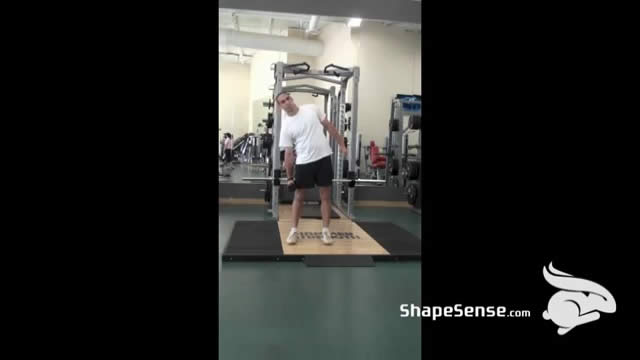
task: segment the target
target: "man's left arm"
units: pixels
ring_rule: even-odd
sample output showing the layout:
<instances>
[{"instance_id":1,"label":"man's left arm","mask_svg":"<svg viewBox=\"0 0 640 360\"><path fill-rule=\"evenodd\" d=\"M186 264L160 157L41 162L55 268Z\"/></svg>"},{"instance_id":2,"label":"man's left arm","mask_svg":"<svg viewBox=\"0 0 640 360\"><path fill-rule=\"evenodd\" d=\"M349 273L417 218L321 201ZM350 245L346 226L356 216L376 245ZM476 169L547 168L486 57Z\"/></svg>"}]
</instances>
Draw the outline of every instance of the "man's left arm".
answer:
<instances>
[{"instance_id":1,"label":"man's left arm","mask_svg":"<svg viewBox=\"0 0 640 360\"><path fill-rule=\"evenodd\" d=\"M344 146L344 138L337 130L328 120L325 114L324 116L321 121L321 122L324 127L329 133L332 136L337 140L339 144L343 145L340 147Z\"/></svg>"}]
</instances>

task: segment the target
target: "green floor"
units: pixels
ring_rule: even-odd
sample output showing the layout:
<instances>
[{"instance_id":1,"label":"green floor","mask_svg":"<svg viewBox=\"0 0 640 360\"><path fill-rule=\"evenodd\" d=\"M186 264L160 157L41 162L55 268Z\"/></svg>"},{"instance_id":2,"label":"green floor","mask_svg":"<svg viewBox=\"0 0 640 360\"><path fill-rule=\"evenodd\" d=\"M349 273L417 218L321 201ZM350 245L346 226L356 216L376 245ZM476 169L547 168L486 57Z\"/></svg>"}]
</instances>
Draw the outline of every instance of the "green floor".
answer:
<instances>
[{"instance_id":1,"label":"green floor","mask_svg":"<svg viewBox=\"0 0 640 360\"><path fill-rule=\"evenodd\" d=\"M229 177L225 177L219 176L218 182L246 183L248 182L243 180L244 177L266 177L265 165L256 163L255 165L249 164L235 164L225 165L232 168L231 172ZM221 162L219 162L219 170Z\"/></svg>"},{"instance_id":2,"label":"green floor","mask_svg":"<svg viewBox=\"0 0 640 360\"><path fill-rule=\"evenodd\" d=\"M372 268L308 268L301 262L226 262L220 265L219 337L220 359L368 359L421 359L421 323L419 318L401 318L399 307L404 303L420 305L421 301L421 266L419 262L379 262ZM420 217L406 208L355 208L355 216L360 220L393 222L417 236L421 235ZM264 206L241 206L221 205L219 219L220 255L228 242L235 220L259 220L271 219Z\"/></svg>"}]
</instances>

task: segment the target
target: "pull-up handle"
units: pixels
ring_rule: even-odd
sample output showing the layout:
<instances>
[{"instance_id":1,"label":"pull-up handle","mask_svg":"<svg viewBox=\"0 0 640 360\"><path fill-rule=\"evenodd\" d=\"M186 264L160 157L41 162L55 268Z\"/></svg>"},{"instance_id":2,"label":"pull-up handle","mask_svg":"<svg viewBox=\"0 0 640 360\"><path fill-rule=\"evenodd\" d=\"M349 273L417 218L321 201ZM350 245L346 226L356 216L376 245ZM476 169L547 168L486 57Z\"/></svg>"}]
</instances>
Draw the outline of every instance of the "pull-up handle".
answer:
<instances>
[{"instance_id":1,"label":"pull-up handle","mask_svg":"<svg viewBox=\"0 0 640 360\"><path fill-rule=\"evenodd\" d=\"M289 64L284 67L287 68L295 68L301 66L306 66L306 69L304 70L301 69L296 71L297 70L293 70L293 74L296 75L303 72L308 72L310 69L310 67L308 63L304 62L303 63L293 64Z\"/></svg>"},{"instance_id":2,"label":"pull-up handle","mask_svg":"<svg viewBox=\"0 0 640 360\"><path fill-rule=\"evenodd\" d=\"M332 74L337 77L340 77L340 74L336 71L328 71L329 68L334 68L339 69L345 71L349 71L349 69L332 64L330 64L326 66L323 71L327 74Z\"/></svg>"},{"instance_id":3,"label":"pull-up handle","mask_svg":"<svg viewBox=\"0 0 640 360\"><path fill-rule=\"evenodd\" d=\"M341 70L348 71L349 71L349 69L332 64L327 65L324 69L324 72L327 73L328 73L327 69L331 67L333 67Z\"/></svg>"}]
</instances>

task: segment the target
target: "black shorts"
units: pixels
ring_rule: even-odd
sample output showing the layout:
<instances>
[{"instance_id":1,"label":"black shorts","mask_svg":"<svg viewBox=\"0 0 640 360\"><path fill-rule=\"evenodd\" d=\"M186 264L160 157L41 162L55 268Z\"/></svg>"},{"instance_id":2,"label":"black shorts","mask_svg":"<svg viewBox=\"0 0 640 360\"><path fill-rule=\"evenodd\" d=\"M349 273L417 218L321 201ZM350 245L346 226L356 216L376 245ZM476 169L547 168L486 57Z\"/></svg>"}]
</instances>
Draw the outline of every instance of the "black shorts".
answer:
<instances>
[{"instance_id":1,"label":"black shorts","mask_svg":"<svg viewBox=\"0 0 640 360\"><path fill-rule=\"evenodd\" d=\"M331 159L330 155L314 162L295 166L295 178L296 188L312 188L316 185L321 187L332 186L333 174Z\"/></svg>"},{"instance_id":2,"label":"black shorts","mask_svg":"<svg viewBox=\"0 0 640 360\"><path fill-rule=\"evenodd\" d=\"M232 150L230 149L225 149L225 162L231 162L232 160Z\"/></svg>"}]
</instances>

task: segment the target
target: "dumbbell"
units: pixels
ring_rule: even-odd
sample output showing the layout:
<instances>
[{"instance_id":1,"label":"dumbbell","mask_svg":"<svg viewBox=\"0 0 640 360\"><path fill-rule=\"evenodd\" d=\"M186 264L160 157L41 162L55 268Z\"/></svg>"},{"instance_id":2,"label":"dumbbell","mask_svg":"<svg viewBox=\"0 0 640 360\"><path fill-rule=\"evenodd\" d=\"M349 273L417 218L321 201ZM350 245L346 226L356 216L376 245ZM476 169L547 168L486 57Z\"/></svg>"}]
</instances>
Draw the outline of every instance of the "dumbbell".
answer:
<instances>
[{"instance_id":1,"label":"dumbbell","mask_svg":"<svg viewBox=\"0 0 640 360\"><path fill-rule=\"evenodd\" d=\"M296 190L296 186L295 179L292 184L288 184L287 187L290 192L294 192Z\"/></svg>"}]
</instances>

